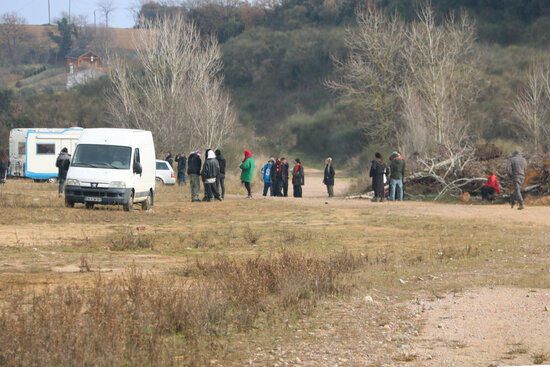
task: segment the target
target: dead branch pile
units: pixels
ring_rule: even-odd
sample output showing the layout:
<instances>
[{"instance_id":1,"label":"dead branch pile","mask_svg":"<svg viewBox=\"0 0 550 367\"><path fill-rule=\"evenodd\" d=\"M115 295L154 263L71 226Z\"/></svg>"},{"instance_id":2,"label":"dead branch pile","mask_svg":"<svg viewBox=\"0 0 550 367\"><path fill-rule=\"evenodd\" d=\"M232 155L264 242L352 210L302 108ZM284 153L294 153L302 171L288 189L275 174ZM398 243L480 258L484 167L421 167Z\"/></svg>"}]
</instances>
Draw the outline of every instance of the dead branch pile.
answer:
<instances>
[{"instance_id":1,"label":"dead branch pile","mask_svg":"<svg viewBox=\"0 0 550 367\"><path fill-rule=\"evenodd\" d=\"M500 150L490 144L486 145L470 151L464 151L449 158L443 159L413 157L409 165L413 173L406 178L408 193L414 195L420 195L435 196L435 200L448 196L458 197L464 193L477 194L486 181L487 171L494 171L498 178L506 194L513 185L508 174L507 165L508 157L504 156ZM523 189L530 194L539 196L550 195L550 157L537 156L526 156L529 164Z\"/></svg>"}]
</instances>

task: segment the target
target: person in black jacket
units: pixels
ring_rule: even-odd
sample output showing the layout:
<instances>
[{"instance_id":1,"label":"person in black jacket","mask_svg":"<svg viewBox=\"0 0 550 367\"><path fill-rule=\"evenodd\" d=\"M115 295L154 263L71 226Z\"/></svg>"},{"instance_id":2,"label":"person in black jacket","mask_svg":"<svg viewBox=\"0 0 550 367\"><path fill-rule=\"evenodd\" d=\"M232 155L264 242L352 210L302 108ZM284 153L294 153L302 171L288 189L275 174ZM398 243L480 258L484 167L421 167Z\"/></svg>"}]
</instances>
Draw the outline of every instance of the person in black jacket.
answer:
<instances>
[{"instance_id":1,"label":"person in black jacket","mask_svg":"<svg viewBox=\"0 0 550 367\"><path fill-rule=\"evenodd\" d=\"M374 196L372 201L384 201L385 196L384 187L385 183L384 180L384 176L389 174L389 170L384 162L381 153L375 153L375 159L371 163L370 176L372 179L372 185L374 192Z\"/></svg>"},{"instance_id":2,"label":"person in black jacket","mask_svg":"<svg viewBox=\"0 0 550 367\"><path fill-rule=\"evenodd\" d=\"M199 196L200 192L200 184L201 178L200 178L202 163L200 149L191 153L188 158L187 165L187 173L189 176L190 185L192 200L192 202L200 202Z\"/></svg>"},{"instance_id":3,"label":"person in black jacket","mask_svg":"<svg viewBox=\"0 0 550 367\"><path fill-rule=\"evenodd\" d=\"M175 160L177 164L177 179L178 183L180 186L186 184L187 180L186 174L187 158L183 153L179 153L181 154L176 155Z\"/></svg>"},{"instance_id":4,"label":"person in black jacket","mask_svg":"<svg viewBox=\"0 0 550 367\"><path fill-rule=\"evenodd\" d=\"M225 176L226 164L226 160L223 156L220 149L218 149L215 151L217 162L218 160L219 166L219 175L218 175L216 183L217 189L220 194L222 199L226 198L225 197Z\"/></svg>"},{"instance_id":5,"label":"person in black jacket","mask_svg":"<svg viewBox=\"0 0 550 367\"><path fill-rule=\"evenodd\" d=\"M9 166L9 158L7 152L3 150L1 151L0 152L0 184L4 184L6 181L7 177L7 173Z\"/></svg>"},{"instance_id":6,"label":"person in black jacket","mask_svg":"<svg viewBox=\"0 0 550 367\"><path fill-rule=\"evenodd\" d=\"M215 154L212 150L208 150L201 174L204 184L205 198L202 200L209 202L214 198L217 200L222 201L217 189L216 183L220 172L219 168L219 164L217 158Z\"/></svg>"},{"instance_id":7,"label":"person in black jacket","mask_svg":"<svg viewBox=\"0 0 550 367\"><path fill-rule=\"evenodd\" d=\"M171 152L168 152L168 155L165 157L165 161L168 162L171 167L173 167L173 164L174 160L172 155Z\"/></svg>"},{"instance_id":8,"label":"person in black jacket","mask_svg":"<svg viewBox=\"0 0 550 367\"><path fill-rule=\"evenodd\" d=\"M64 186L68 170L69 170L71 156L68 154L68 150L65 146L61 151L56 161L56 166L58 169L58 178L59 186L58 191L60 197L63 192Z\"/></svg>"},{"instance_id":9,"label":"person in black jacket","mask_svg":"<svg viewBox=\"0 0 550 367\"><path fill-rule=\"evenodd\" d=\"M285 157L281 157L281 174L282 180L281 178L281 183L283 194L284 197L288 197L289 177L289 172L290 168L288 163Z\"/></svg>"},{"instance_id":10,"label":"person in black jacket","mask_svg":"<svg viewBox=\"0 0 550 367\"><path fill-rule=\"evenodd\" d=\"M293 187L293 196L296 198L301 198L302 196L302 186L303 186L305 182L304 173L304 169L301 163L300 159L296 158L294 162L295 164L293 170L293 175L292 179Z\"/></svg>"},{"instance_id":11,"label":"person in black jacket","mask_svg":"<svg viewBox=\"0 0 550 367\"><path fill-rule=\"evenodd\" d=\"M325 166L323 183L326 185L329 198L332 198L334 195L334 185L335 171L333 167L332 158L330 157L325 160L326 165Z\"/></svg>"}]
</instances>

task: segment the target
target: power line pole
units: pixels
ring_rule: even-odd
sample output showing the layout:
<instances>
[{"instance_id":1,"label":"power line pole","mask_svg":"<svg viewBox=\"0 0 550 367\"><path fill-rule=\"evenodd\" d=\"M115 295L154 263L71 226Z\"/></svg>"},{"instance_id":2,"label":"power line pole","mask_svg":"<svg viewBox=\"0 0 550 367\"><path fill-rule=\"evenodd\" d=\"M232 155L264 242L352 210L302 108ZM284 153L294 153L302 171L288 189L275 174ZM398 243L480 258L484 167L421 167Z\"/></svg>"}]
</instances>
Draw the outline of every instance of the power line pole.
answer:
<instances>
[{"instance_id":1,"label":"power line pole","mask_svg":"<svg viewBox=\"0 0 550 367\"><path fill-rule=\"evenodd\" d=\"M97 28L96 12L96 10L93 11L94 17L94 27Z\"/></svg>"},{"instance_id":2,"label":"power line pole","mask_svg":"<svg viewBox=\"0 0 550 367\"><path fill-rule=\"evenodd\" d=\"M68 12L69 22L71 22L71 0L69 0L69 5Z\"/></svg>"},{"instance_id":3,"label":"power line pole","mask_svg":"<svg viewBox=\"0 0 550 367\"><path fill-rule=\"evenodd\" d=\"M48 0L48 25L52 24L51 23L50 8L50 0Z\"/></svg>"}]
</instances>

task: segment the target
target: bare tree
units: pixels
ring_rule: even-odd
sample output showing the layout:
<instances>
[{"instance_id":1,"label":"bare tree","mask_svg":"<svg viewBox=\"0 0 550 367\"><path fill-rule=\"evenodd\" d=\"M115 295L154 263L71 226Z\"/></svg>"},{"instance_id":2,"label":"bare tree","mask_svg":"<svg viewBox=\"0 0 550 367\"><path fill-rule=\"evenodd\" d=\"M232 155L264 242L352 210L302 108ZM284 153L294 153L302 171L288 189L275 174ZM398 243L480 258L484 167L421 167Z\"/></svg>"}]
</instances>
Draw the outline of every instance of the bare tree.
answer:
<instances>
[{"instance_id":1,"label":"bare tree","mask_svg":"<svg viewBox=\"0 0 550 367\"><path fill-rule=\"evenodd\" d=\"M109 14L113 12L115 9L114 4L114 0L99 0L97 3L98 8L100 9L103 14L105 18L105 27L108 28L109 26Z\"/></svg>"},{"instance_id":2,"label":"bare tree","mask_svg":"<svg viewBox=\"0 0 550 367\"><path fill-rule=\"evenodd\" d=\"M403 56L403 51L406 44L406 27L402 20L395 16L388 16L372 6L357 13L358 26L347 29L345 43L349 51L349 56L343 61L334 60L335 66L340 79L329 81L328 86L337 92L345 99L358 101L363 107L365 112L363 125L367 136L375 137L388 141L394 141L398 138L397 133L397 122L399 114L399 97L397 93L402 84L406 66Z\"/></svg>"},{"instance_id":3,"label":"bare tree","mask_svg":"<svg viewBox=\"0 0 550 367\"><path fill-rule=\"evenodd\" d=\"M163 149L174 149L186 144L189 148L222 146L232 131L236 120L236 115L231 105L229 95L222 89L222 65L220 48L214 36L204 41L194 25L185 21L181 15L168 15L151 21L143 21L144 27L136 31L134 42L136 59L131 61L115 56L111 62L111 76L115 87L110 102L110 110L113 117L113 123L118 126L147 129L153 132L157 146Z\"/></svg>"},{"instance_id":4,"label":"bare tree","mask_svg":"<svg viewBox=\"0 0 550 367\"><path fill-rule=\"evenodd\" d=\"M365 128L367 135L397 145L402 149L424 149L418 153L430 154L442 145L451 155L453 151L461 152L466 137L468 125L468 111L477 94L478 67L475 49L475 31L473 23L466 16L450 17L438 23L430 6L419 9L417 21L407 24L395 15L390 16L371 6L358 13L358 26L348 30L345 41L349 51L348 59L334 62L340 79L329 82L328 86L339 92L345 100L356 101L365 108Z\"/></svg>"},{"instance_id":5,"label":"bare tree","mask_svg":"<svg viewBox=\"0 0 550 367\"><path fill-rule=\"evenodd\" d=\"M531 64L527 73L525 85L518 95L513 107L513 111L521 123L522 128L527 132L532 146L537 152L544 151L545 145L550 137L550 97L549 76L550 72L547 64L540 60L536 60Z\"/></svg>"},{"instance_id":6,"label":"bare tree","mask_svg":"<svg viewBox=\"0 0 550 367\"><path fill-rule=\"evenodd\" d=\"M478 60L476 56L475 39L475 26L465 14L457 19L453 15L446 19L440 25L436 21L433 10L429 7L423 7L418 14L418 22L413 23L409 28L407 34L408 41L404 56L408 64L407 84L415 90L420 102L423 119L420 123L427 123L430 128L430 138L438 145L445 147L449 152L460 151L466 137L468 126L468 110L478 94L479 83Z\"/></svg>"},{"instance_id":7,"label":"bare tree","mask_svg":"<svg viewBox=\"0 0 550 367\"><path fill-rule=\"evenodd\" d=\"M15 62L18 52L19 47L21 42L28 38L29 35L27 33L24 26L26 22L24 18L19 16L17 13L5 13L0 16L0 43L6 52L8 58L11 62Z\"/></svg>"}]
</instances>

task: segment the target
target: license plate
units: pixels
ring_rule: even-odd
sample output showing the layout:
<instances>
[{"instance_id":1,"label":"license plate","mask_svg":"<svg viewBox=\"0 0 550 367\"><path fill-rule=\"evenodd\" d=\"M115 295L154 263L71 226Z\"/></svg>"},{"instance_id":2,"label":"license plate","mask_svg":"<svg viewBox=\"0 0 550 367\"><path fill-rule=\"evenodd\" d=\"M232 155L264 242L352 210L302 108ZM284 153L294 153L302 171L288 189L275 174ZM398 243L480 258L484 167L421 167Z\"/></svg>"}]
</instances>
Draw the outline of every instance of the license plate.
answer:
<instances>
[{"instance_id":1,"label":"license plate","mask_svg":"<svg viewBox=\"0 0 550 367\"><path fill-rule=\"evenodd\" d=\"M100 197L85 197L85 201L88 202L101 202L102 200L102 198Z\"/></svg>"}]
</instances>

